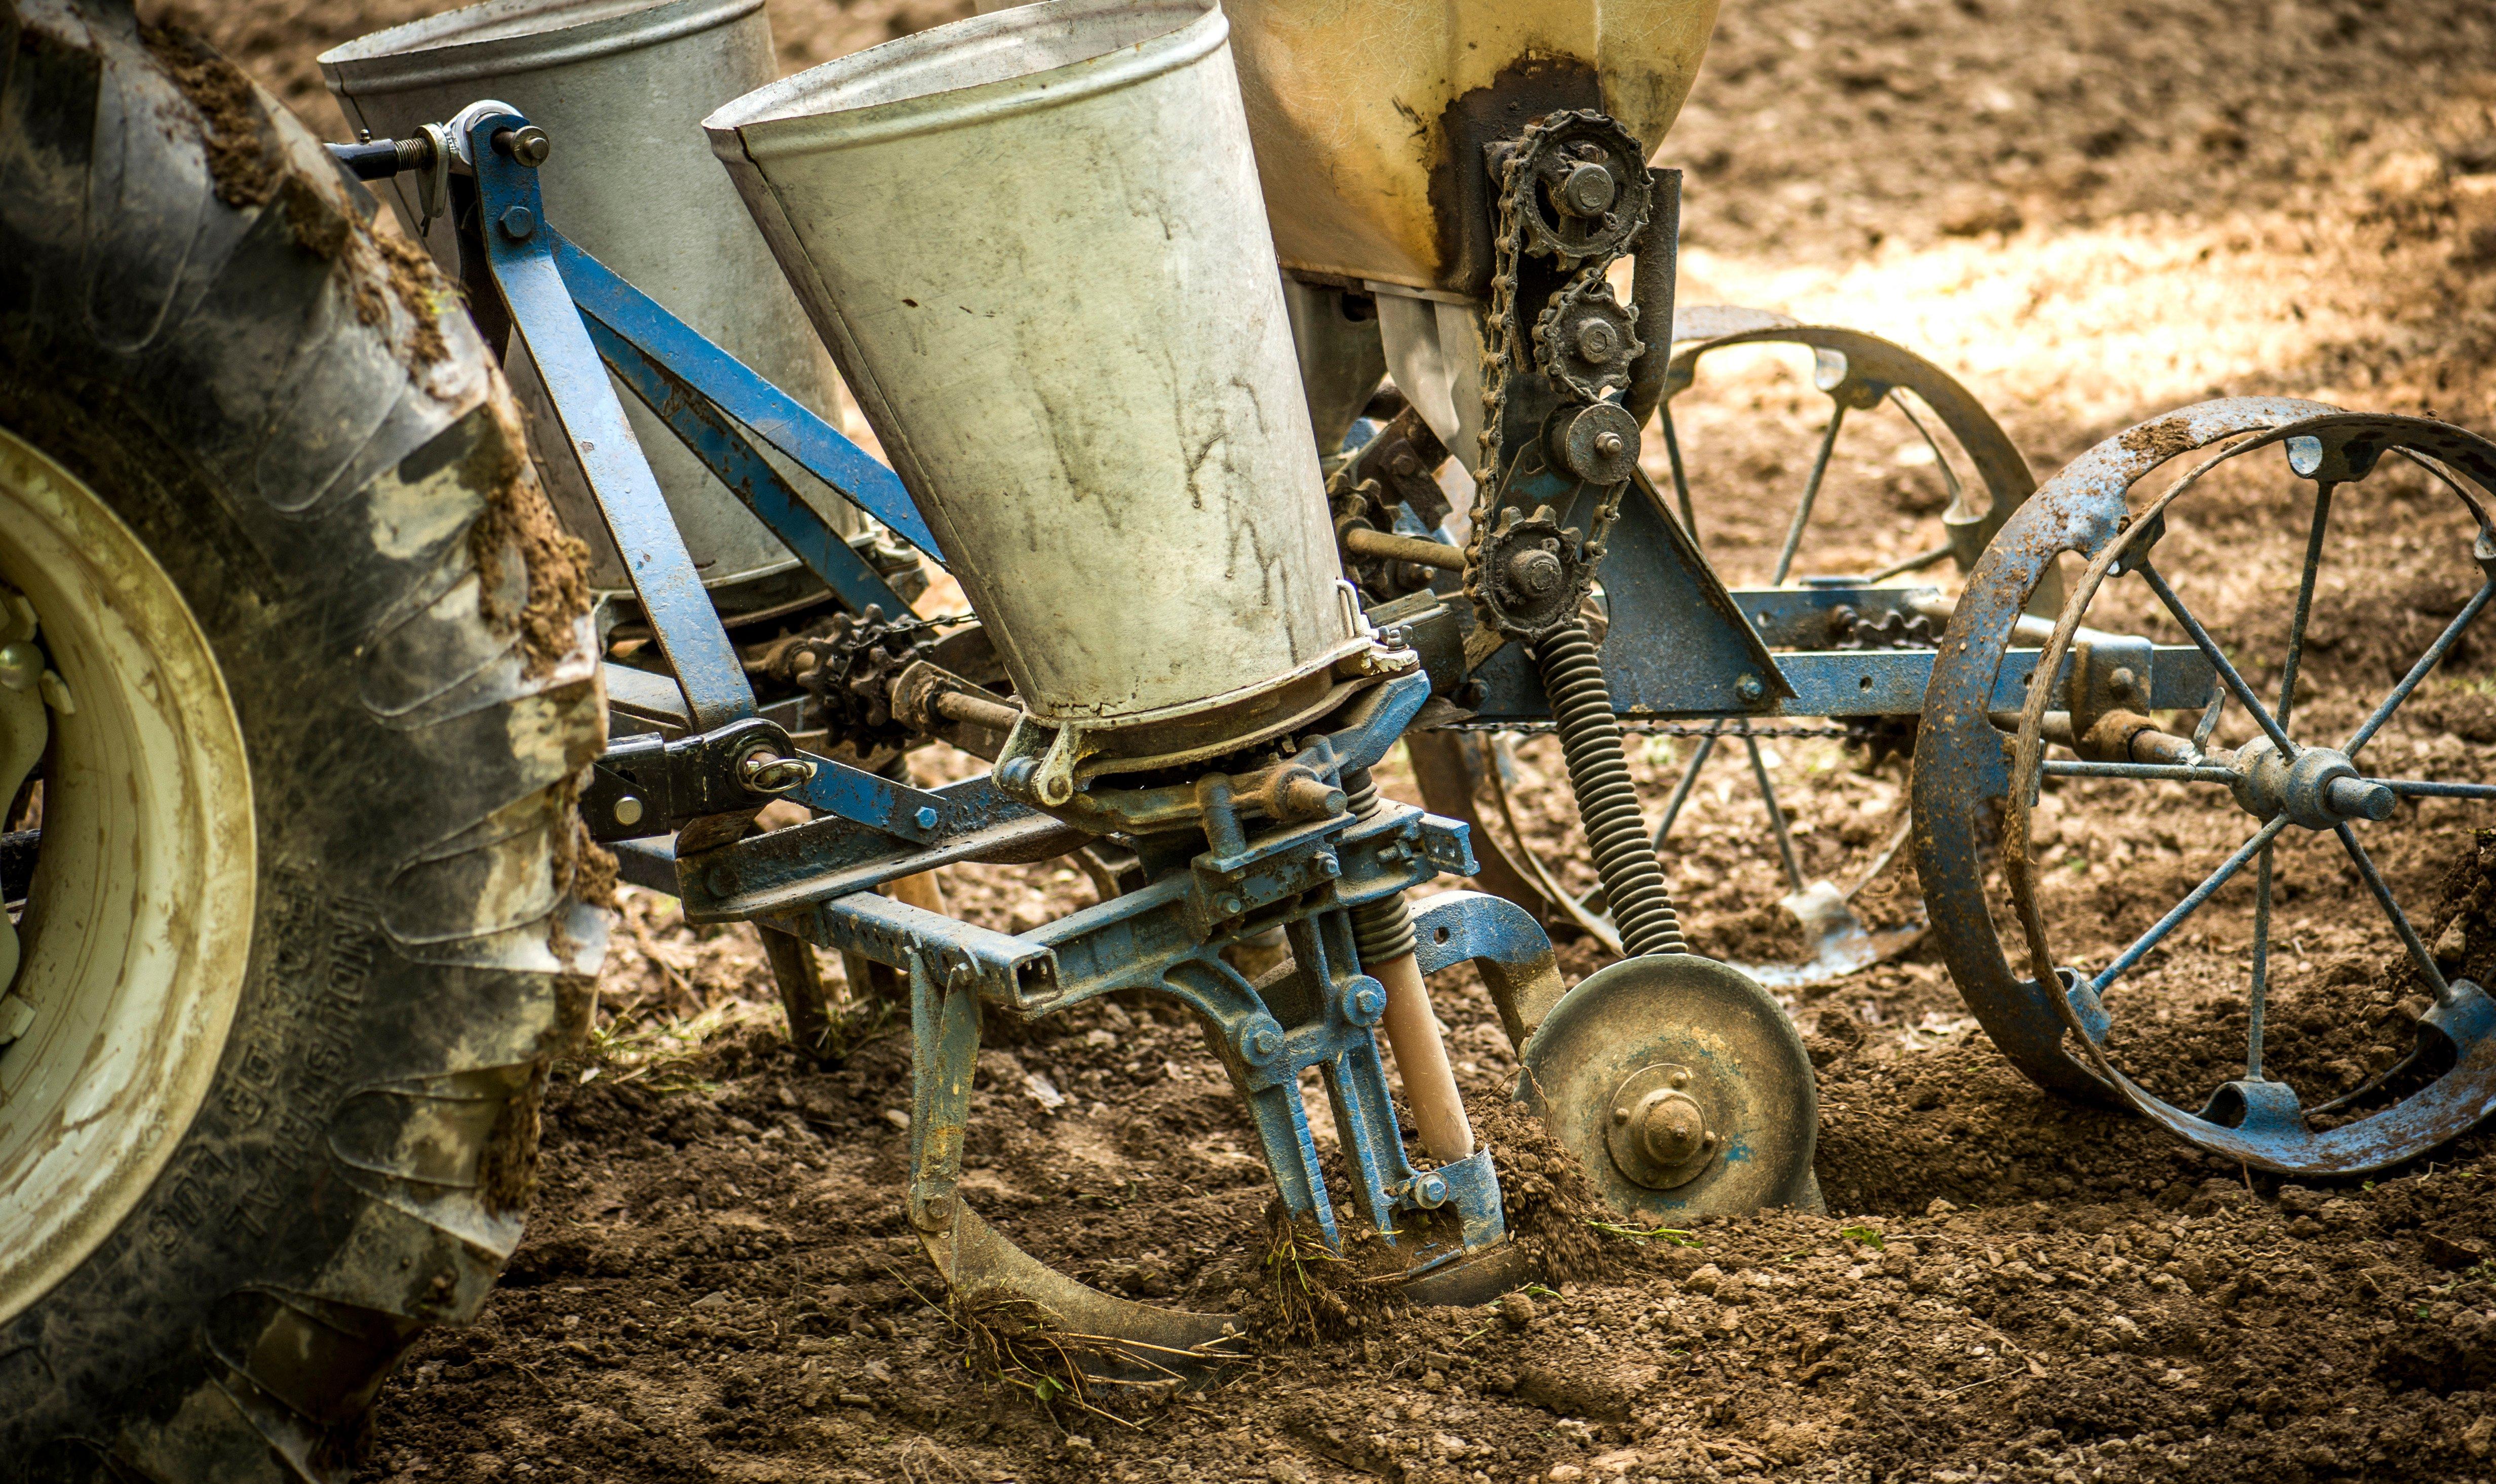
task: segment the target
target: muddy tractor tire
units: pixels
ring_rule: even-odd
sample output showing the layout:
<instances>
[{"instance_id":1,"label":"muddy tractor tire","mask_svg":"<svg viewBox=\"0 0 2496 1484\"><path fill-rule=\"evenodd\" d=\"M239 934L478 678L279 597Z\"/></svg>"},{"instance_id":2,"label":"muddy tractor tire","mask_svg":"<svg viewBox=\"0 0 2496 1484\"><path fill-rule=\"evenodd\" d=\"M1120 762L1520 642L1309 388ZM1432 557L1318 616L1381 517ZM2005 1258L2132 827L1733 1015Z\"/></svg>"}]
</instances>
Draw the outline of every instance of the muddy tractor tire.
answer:
<instances>
[{"instance_id":1,"label":"muddy tractor tire","mask_svg":"<svg viewBox=\"0 0 2496 1484\"><path fill-rule=\"evenodd\" d=\"M576 547L550 523L507 389L449 285L416 250L375 238L369 201L287 111L196 42L141 29L124 3L18 0L0 18L0 757L38 757L0 787L34 860L0 967L0 1480L296 1481L348 1475L375 1390L422 1328L471 1317L519 1237L547 1065L579 1031L605 930L571 794L604 729Z\"/></svg>"}]
</instances>

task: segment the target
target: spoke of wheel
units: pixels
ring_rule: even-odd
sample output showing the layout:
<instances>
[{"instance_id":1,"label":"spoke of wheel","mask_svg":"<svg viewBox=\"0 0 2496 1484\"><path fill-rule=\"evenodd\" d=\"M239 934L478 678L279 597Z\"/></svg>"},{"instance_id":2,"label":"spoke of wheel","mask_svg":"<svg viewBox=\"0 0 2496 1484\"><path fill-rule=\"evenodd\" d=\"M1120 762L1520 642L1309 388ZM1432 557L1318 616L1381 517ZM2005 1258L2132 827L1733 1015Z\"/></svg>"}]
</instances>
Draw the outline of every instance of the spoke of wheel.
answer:
<instances>
[{"instance_id":1,"label":"spoke of wheel","mask_svg":"<svg viewBox=\"0 0 2496 1484\"><path fill-rule=\"evenodd\" d=\"M2283 730L2290 725L2294 702L2294 687L2301 659L2335 485L2326 481L2317 482L2314 512L2283 668L2277 717Z\"/></svg>"},{"instance_id":2,"label":"spoke of wheel","mask_svg":"<svg viewBox=\"0 0 2496 1484\"><path fill-rule=\"evenodd\" d=\"M1797 859L1786 818L1778 799L1757 738L1748 734L1746 727L1743 737L1754 776L1765 805L1776 842L1793 890L1800 893L1807 884Z\"/></svg>"},{"instance_id":3,"label":"spoke of wheel","mask_svg":"<svg viewBox=\"0 0 2496 1484\"><path fill-rule=\"evenodd\" d=\"M2135 568L2216 668L2227 688L2256 720L2286 758L2294 758L2300 752L2200 623L2154 567L2144 559Z\"/></svg>"},{"instance_id":4,"label":"spoke of wheel","mask_svg":"<svg viewBox=\"0 0 2496 1484\"><path fill-rule=\"evenodd\" d=\"M2357 838L2353 826L2345 820L2334 823L2334 830L2362 879L2390 921L2440 1004L2450 999L2450 990L2426 944L2419 937Z\"/></svg>"},{"instance_id":5,"label":"spoke of wheel","mask_svg":"<svg viewBox=\"0 0 2496 1484\"><path fill-rule=\"evenodd\" d=\"M1962 492L1961 482L1937 440L1912 407L1901 390L1891 389L1888 399L1919 433L1933 453L1943 480L1950 506L1956 507Z\"/></svg>"},{"instance_id":6,"label":"spoke of wheel","mask_svg":"<svg viewBox=\"0 0 2496 1484\"><path fill-rule=\"evenodd\" d=\"M1653 839L1654 848L1660 852L1680 812L1691 794L1701 770L1719 739L1718 733L1710 732L1701 738L1669 801Z\"/></svg>"},{"instance_id":7,"label":"spoke of wheel","mask_svg":"<svg viewBox=\"0 0 2496 1484\"><path fill-rule=\"evenodd\" d=\"M2440 797L2480 800L2496 799L2496 785L2476 784L2424 780L2386 779L2368 779L2388 788L2397 795L2408 797Z\"/></svg>"},{"instance_id":8,"label":"spoke of wheel","mask_svg":"<svg viewBox=\"0 0 2496 1484\"><path fill-rule=\"evenodd\" d=\"M2274 850L2272 844L2265 843L2260 852L2257 870L2256 907L2249 1004L2248 1044L2245 1080L2262 1081L2263 1026L2267 984L2266 980L2272 908Z\"/></svg>"},{"instance_id":9,"label":"spoke of wheel","mask_svg":"<svg viewBox=\"0 0 2496 1484\"><path fill-rule=\"evenodd\" d=\"M2229 768L2211 765L2161 764L2057 759L2044 759L2040 766L2046 777L2117 778L2139 781L2175 781L2231 785L2237 776Z\"/></svg>"},{"instance_id":10,"label":"spoke of wheel","mask_svg":"<svg viewBox=\"0 0 2496 1484\"><path fill-rule=\"evenodd\" d=\"M1695 544L1700 541L1691 491L1669 399L1659 406L1658 417L1682 522L1686 533Z\"/></svg>"},{"instance_id":11,"label":"spoke of wheel","mask_svg":"<svg viewBox=\"0 0 2496 1484\"><path fill-rule=\"evenodd\" d=\"M2480 588L2382 703L2355 732L2341 750L2353 760L2425 677L2440 664L2464 631L2496 595L2496 578Z\"/></svg>"},{"instance_id":12,"label":"spoke of wheel","mask_svg":"<svg viewBox=\"0 0 2496 1484\"><path fill-rule=\"evenodd\" d=\"M1833 401L1831 415L1801 497L1791 522L1769 586L1777 586L1786 581L1812 512L1844 420L1845 405Z\"/></svg>"},{"instance_id":13,"label":"spoke of wheel","mask_svg":"<svg viewBox=\"0 0 2496 1484\"><path fill-rule=\"evenodd\" d=\"M1864 585L1876 585L1897 576L1924 571L1952 556L1955 549L1948 544L1944 544L1882 569L1863 579Z\"/></svg>"},{"instance_id":14,"label":"spoke of wheel","mask_svg":"<svg viewBox=\"0 0 2496 1484\"><path fill-rule=\"evenodd\" d=\"M2290 820L2284 813L2268 821L2250 839L2237 849L2225 862L2121 954L2113 963L2088 982L2092 991L2101 994L2120 975L2126 973L2230 881L2285 828Z\"/></svg>"}]
</instances>

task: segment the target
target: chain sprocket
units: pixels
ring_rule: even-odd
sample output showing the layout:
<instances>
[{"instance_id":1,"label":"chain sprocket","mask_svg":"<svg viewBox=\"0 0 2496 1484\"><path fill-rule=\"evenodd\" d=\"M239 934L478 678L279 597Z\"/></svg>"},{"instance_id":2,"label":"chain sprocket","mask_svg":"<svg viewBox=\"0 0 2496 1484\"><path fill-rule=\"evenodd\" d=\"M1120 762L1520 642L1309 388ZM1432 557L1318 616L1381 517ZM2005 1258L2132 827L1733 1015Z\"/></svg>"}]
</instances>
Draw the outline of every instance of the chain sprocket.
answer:
<instances>
[{"instance_id":1,"label":"chain sprocket","mask_svg":"<svg viewBox=\"0 0 2496 1484\"><path fill-rule=\"evenodd\" d=\"M1641 352L1631 312L1619 304L1604 279L1614 258L1633 244L1646 226L1652 199L1639 146L1615 121L1594 110L1559 110L1527 127L1513 143L1495 148L1490 165L1498 185L1493 269L1483 326L1480 382L1483 407L1463 589L1485 626L1505 637L1534 640L1567 621L1589 587L1627 481L1603 487L1585 530L1553 528L1534 538L1558 537L1558 545L1543 548L1561 568L1548 598L1538 591L1522 609L1511 606L1509 563L1523 553L1513 546L1490 549L1512 527L1547 517L1500 512L1507 491L1501 467L1512 375L1540 369L1568 402L1597 404ZM1569 278L1538 316L1531 340L1517 313L1520 276L1527 255L1551 259ZM1579 344L1578 336L1590 325L1596 344Z\"/></svg>"},{"instance_id":2,"label":"chain sprocket","mask_svg":"<svg viewBox=\"0 0 2496 1484\"><path fill-rule=\"evenodd\" d=\"M1510 177L1518 191L1524 249L1571 263L1593 258L1612 258L1627 250L1645 226L1651 202L1645 187L1644 150L1617 122L1596 110L1560 110L1543 118L1519 140Z\"/></svg>"},{"instance_id":3,"label":"chain sprocket","mask_svg":"<svg viewBox=\"0 0 2496 1484\"><path fill-rule=\"evenodd\" d=\"M1534 327L1533 338L1537 367L1577 400L1593 404L1628 385L1632 365L1646 348L1637 335L1634 311L1619 302L1607 278L1591 265L1577 274L1562 291L1552 296Z\"/></svg>"},{"instance_id":4,"label":"chain sprocket","mask_svg":"<svg viewBox=\"0 0 2496 1484\"><path fill-rule=\"evenodd\" d=\"M907 745L915 734L893 717L890 701L891 682L910 665L926 656L935 641L935 623L913 616L888 622L877 605L869 605L863 615L836 617L829 635L798 638L778 649L770 664L777 677L799 686L815 698L823 726L831 737L850 743L861 753Z\"/></svg>"},{"instance_id":5,"label":"chain sprocket","mask_svg":"<svg viewBox=\"0 0 2496 1484\"><path fill-rule=\"evenodd\" d=\"M1580 594L1573 568L1578 565L1578 532L1561 527L1551 508L1544 505L1527 517L1512 507L1501 510L1495 529L1480 544L1481 580L1512 625L1532 633L1546 633L1574 617Z\"/></svg>"}]
</instances>

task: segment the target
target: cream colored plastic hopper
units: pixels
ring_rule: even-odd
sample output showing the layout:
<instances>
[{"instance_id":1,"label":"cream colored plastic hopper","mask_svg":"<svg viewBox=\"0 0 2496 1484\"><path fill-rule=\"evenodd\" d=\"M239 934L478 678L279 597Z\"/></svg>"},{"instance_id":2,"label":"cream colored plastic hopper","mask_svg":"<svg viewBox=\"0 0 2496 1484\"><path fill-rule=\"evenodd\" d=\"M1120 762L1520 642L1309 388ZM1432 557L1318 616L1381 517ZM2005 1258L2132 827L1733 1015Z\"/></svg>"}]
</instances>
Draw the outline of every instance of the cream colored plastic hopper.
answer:
<instances>
[{"instance_id":1,"label":"cream colored plastic hopper","mask_svg":"<svg viewBox=\"0 0 2496 1484\"><path fill-rule=\"evenodd\" d=\"M1053 0L948 25L841 59L743 97L704 121L713 141L992 636L1019 696L1034 717L1106 757L1199 755L1315 713L1374 649L1342 586L1223 15L1210 0Z\"/></svg>"},{"instance_id":2,"label":"cream colored plastic hopper","mask_svg":"<svg viewBox=\"0 0 2496 1484\"><path fill-rule=\"evenodd\" d=\"M1553 108L1596 108L1612 116L1652 152L1662 143L1697 75L1716 19L1717 0L1229 0L1238 70L1280 261L1293 271L1480 296L1487 276L1487 178L1482 148Z\"/></svg>"}]
</instances>

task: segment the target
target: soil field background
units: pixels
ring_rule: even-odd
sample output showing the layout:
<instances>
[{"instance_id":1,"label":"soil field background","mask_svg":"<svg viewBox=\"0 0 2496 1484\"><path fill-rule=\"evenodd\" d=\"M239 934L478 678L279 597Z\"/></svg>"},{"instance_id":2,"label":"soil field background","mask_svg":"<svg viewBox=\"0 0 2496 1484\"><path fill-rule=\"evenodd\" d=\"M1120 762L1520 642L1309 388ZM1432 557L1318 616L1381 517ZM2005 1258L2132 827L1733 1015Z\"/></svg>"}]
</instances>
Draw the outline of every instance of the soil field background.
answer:
<instances>
[{"instance_id":1,"label":"soil field background","mask_svg":"<svg viewBox=\"0 0 2496 1484\"><path fill-rule=\"evenodd\" d=\"M2496 1480L2496 1132L2371 1179L2292 1186L2195 1154L2134 1118L2040 1093L1975 1028L1931 947L1790 998L1821 1070L1823 1218L1782 1212L1642 1242L1567 1223L1570 1171L1496 1139L1513 1200L1572 1275L1492 1311L1364 1311L1318 1344L1276 1344L1227 1388L1102 1413L1003 1385L980 1371L902 1218L907 1017L853 1001L846 1058L821 1068L790 1052L753 934L686 928L670 899L627 890L589 1047L555 1072L530 1233L478 1326L426 1339L381 1396L364 1477L375 1481L1316 1480ZM2213 394L2283 393L2496 429L2496 12L2476 0L2147 0L2093 8L2035 0L1732 3L1664 161L1689 168L1682 303L1748 303L1889 335L1954 372L1995 412L2042 477L2131 422ZM1108 1289L1201 1308L1259 1301L1267 1182L1219 1066L1169 1005L1120 999L1036 1025L988 1027L966 1162L970 1198L1040 1256ZM2466 519L2421 476L2391 471L2344 496L2298 707L2333 729L2358 717L2477 585ZM2305 844L2283 850L2270 1034L2273 1067L2317 1099L2356 1086L2404 1047L2415 979L2354 877ZM2092 783L2049 789L2039 828L2048 926L2064 960L2102 965L2247 833L2225 794ZM1763 578L1829 408L1793 353L1715 357L1678 407L1702 535L1732 578ZM2233 886L2110 1000L2119 1056L2169 1098L2198 1099L2241 1055L2251 894ZM1807 736L1765 748L1808 874L1851 884L1876 923L1913 919L1917 882L1895 840L1909 786L1903 761ZM2270 456L2180 507L2162 563L2223 634L2275 635L2295 587L2304 497ZM1760 796L1727 749L1694 792L1668 864L1699 949L1756 962L1796 949ZM1912 428L1867 417L1840 447L1802 570L1865 571L1930 541L1945 493ZM2495 818L2429 800L2365 836L2429 933L2474 977L2496 970ZM159 13L204 33L333 136L342 128L311 63L323 47L441 7L376 0L181 4ZM2496 779L2496 690L2482 638L2465 645L2377 745L2421 777ZM963 15L950 4L769 0L789 70ZM1088 879L1057 864L947 871L953 909L991 927L1022 928L1094 900ZM1510 785L1520 828L1568 883L1591 885L1554 743L1518 742ZM1461 1081L1489 1125L1516 1069L1480 987L1454 974L1439 987ZM1651 817L1691 755L1688 738L1632 746ZM1604 962L1581 939L1561 951L1573 979ZM2107 611L2142 621L2148 608L2119 582ZM1389 793L1415 798L1399 760L1380 771Z\"/></svg>"}]
</instances>

